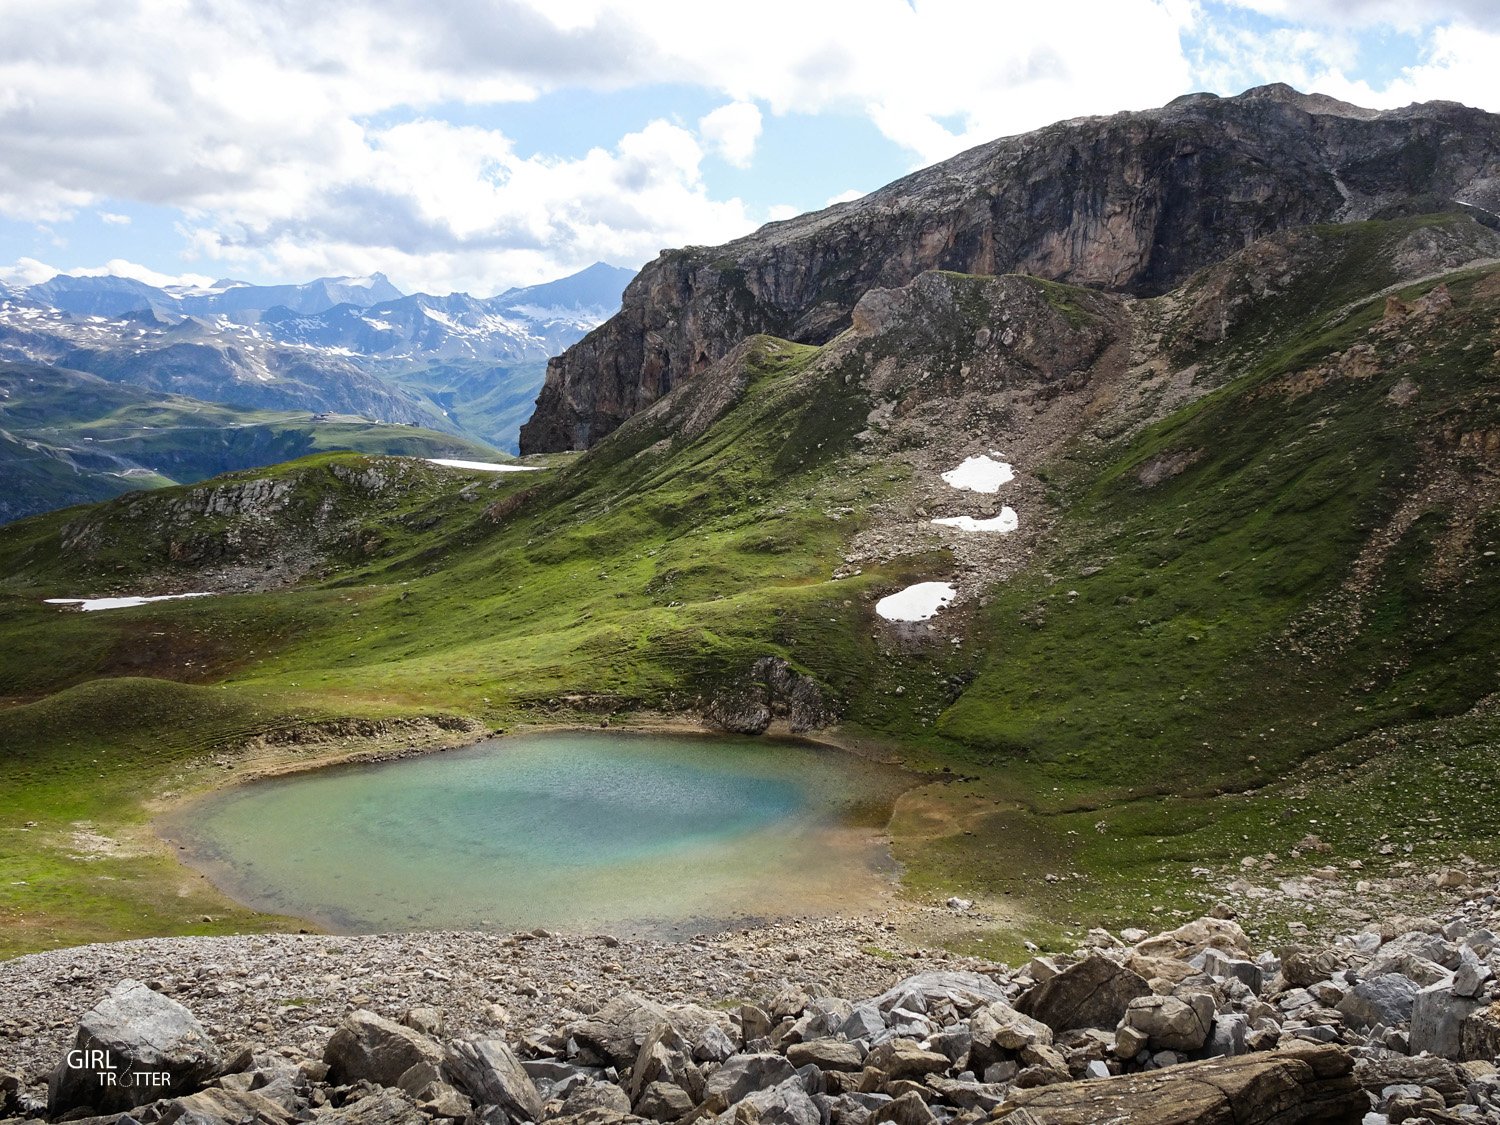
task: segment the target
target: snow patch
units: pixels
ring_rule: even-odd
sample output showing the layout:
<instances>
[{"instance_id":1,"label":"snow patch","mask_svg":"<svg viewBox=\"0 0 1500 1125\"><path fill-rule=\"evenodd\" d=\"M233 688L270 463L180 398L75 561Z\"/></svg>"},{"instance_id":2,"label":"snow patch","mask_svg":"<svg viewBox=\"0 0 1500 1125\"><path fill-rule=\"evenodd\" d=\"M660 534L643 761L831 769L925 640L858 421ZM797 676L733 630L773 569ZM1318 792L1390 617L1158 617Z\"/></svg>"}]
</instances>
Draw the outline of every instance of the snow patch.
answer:
<instances>
[{"instance_id":1,"label":"snow patch","mask_svg":"<svg viewBox=\"0 0 1500 1125\"><path fill-rule=\"evenodd\" d=\"M952 602L956 595L955 587L951 583L939 582L925 582L916 584L880 600L876 606L877 615L887 620L901 622L913 622L924 621L932 617L942 608Z\"/></svg>"},{"instance_id":2,"label":"snow patch","mask_svg":"<svg viewBox=\"0 0 1500 1125\"><path fill-rule=\"evenodd\" d=\"M954 489L991 494L997 492L1001 486L1013 479L1014 473L1010 464L993 459L987 455L977 455L966 459L957 467L941 474L942 479Z\"/></svg>"},{"instance_id":3,"label":"snow patch","mask_svg":"<svg viewBox=\"0 0 1500 1125\"><path fill-rule=\"evenodd\" d=\"M1018 527L1018 515L1010 506L1004 506L998 515L990 519L977 519L968 515L933 519L934 524L953 527L965 532L987 532L1005 534L1015 531Z\"/></svg>"},{"instance_id":4,"label":"snow patch","mask_svg":"<svg viewBox=\"0 0 1500 1125\"><path fill-rule=\"evenodd\" d=\"M49 598L44 601L49 604L78 605L83 612L107 610L132 607L154 602L190 598L216 596L211 592L200 592L174 595L154 596L135 596L92 598Z\"/></svg>"},{"instance_id":5,"label":"snow patch","mask_svg":"<svg viewBox=\"0 0 1500 1125\"><path fill-rule=\"evenodd\" d=\"M543 466L530 466L452 459L426 458L429 463L449 467L484 471L497 472L540 471Z\"/></svg>"}]
</instances>

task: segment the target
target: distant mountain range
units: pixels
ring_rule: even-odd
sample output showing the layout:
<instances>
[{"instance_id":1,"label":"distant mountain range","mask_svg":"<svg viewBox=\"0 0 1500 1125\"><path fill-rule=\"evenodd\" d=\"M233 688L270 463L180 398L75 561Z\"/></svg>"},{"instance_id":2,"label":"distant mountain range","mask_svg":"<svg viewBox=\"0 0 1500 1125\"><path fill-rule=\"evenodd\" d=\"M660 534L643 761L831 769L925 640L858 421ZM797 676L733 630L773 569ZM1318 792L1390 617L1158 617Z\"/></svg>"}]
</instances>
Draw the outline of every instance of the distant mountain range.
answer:
<instances>
[{"instance_id":1,"label":"distant mountain range","mask_svg":"<svg viewBox=\"0 0 1500 1125\"><path fill-rule=\"evenodd\" d=\"M70 368L151 390L257 409L330 411L460 433L501 448L515 449L516 434L541 382L544 361L579 339L616 310L631 271L599 263L559 281L509 290L494 297L403 295L385 276L321 278L302 285L259 286L226 279L205 287L158 287L121 277L58 277L30 287L0 289L0 359Z\"/></svg>"}]
</instances>

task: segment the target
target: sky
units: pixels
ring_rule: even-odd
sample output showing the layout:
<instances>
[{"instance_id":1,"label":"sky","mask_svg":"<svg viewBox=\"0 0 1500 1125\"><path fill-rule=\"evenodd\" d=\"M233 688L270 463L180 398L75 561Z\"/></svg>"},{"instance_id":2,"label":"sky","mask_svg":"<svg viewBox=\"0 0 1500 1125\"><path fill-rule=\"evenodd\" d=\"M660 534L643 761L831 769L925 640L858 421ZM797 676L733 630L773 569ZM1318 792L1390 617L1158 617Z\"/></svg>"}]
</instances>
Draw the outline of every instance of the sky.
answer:
<instances>
[{"instance_id":1,"label":"sky","mask_svg":"<svg viewBox=\"0 0 1500 1125\"><path fill-rule=\"evenodd\" d=\"M1377 108L1445 98L1500 112L1500 0L886 0L49 0L0 0L0 284L29 285L59 272L127 275L156 284L203 284L223 276L264 284L382 271L403 291L491 293L561 277L599 260L635 269L667 247L725 242L770 221L849 199L976 144L1076 116L1149 108L1198 89L1228 95L1274 80Z\"/></svg>"}]
</instances>

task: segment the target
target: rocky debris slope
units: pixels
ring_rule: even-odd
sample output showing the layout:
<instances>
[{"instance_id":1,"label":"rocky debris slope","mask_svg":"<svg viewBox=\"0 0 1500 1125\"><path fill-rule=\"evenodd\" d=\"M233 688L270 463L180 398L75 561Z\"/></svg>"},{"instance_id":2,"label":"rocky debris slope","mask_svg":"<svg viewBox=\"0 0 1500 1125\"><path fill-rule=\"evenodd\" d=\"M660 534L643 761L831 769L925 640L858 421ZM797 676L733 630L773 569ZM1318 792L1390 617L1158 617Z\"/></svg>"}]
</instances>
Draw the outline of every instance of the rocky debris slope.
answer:
<instances>
[{"instance_id":1,"label":"rocky debris slope","mask_svg":"<svg viewBox=\"0 0 1500 1125\"><path fill-rule=\"evenodd\" d=\"M6 1112L14 1116L148 1125L293 1122L626 1125L637 1121L787 1125L1078 1125L1108 1121L1190 1125L1500 1121L1500 990L1496 984L1500 897L1486 888L1452 916L1366 930L1326 945L1288 946L1257 953L1234 920L1208 916L1159 934L1090 932L1087 947L1011 970L1002 965L929 961L888 987L839 988L813 979L819 969L850 984L869 979L851 959L765 943L761 951L781 955L780 971L720 974L726 937L679 947L702 967L660 988L577 982L585 974L562 945L544 984L558 994L520 1015L492 1003L477 1020L448 1011L470 1005L478 982L438 968L428 937L358 939L368 943L408 942L400 978L363 966L371 991L348 996L335 1025L307 1023L294 1032L258 1021L254 1042L215 1042L188 1006L223 995L229 965L209 961L192 981L120 982L81 1019L69 1053L54 1043L51 1057L0 1077ZM489 952L482 992L512 984L518 996L540 999L540 988L506 976L507 951L539 942L463 936ZM228 986L236 1002L301 1006L306 999L276 990L268 976ZM409 986L381 994L379 984L445 977L416 1004ZM79 959L57 954L25 959L44 968Z\"/></svg>"},{"instance_id":2,"label":"rocky debris slope","mask_svg":"<svg viewBox=\"0 0 1500 1125\"><path fill-rule=\"evenodd\" d=\"M901 286L930 268L981 274L1022 273L1139 296L1164 293L1196 271L1277 230L1467 205L1479 216L1500 209L1500 117L1440 101L1377 113L1270 85L1227 100L1196 94L1155 110L1073 120L978 147L851 202L774 224L727 245L670 250L648 265L628 287L619 313L550 363L535 415L520 431L523 453L587 448L673 387L701 374L748 336L761 332L806 343L824 343L849 326L855 305L869 290Z\"/></svg>"}]
</instances>

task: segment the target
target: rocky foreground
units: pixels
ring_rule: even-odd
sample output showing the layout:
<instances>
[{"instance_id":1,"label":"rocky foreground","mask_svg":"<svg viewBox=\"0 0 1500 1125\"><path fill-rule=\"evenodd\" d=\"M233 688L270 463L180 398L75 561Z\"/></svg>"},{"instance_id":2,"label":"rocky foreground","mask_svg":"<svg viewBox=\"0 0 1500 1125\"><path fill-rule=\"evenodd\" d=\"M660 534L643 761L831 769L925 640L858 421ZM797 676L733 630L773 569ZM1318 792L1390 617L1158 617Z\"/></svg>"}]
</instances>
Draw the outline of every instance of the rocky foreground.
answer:
<instances>
[{"instance_id":1,"label":"rocky foreground","mask_svg":"<svg viewBox=\"0 0 1500 1125\"><path fill-rule=\"evenodd\" d=\"M1500 893L1470 886L1445 917L1401 920L1325 942L1257 951L1233 918L1205 917L1157 935L1096 930L1072 956L1037 957L1018 969L933 952L901 958L873 944L880 921L800 923L669 944L535 935L440 934L353 938L279 936L137 942L37 955L0 965L0 1093L6 1118L149 1125L424 1125L429 1121L479 1125L629 1125L634 1122L794 1125L1082 1125L1109 1122L1258 1125L1310 1122L1500 1122Z\"/></svg>"}]
</instances>

